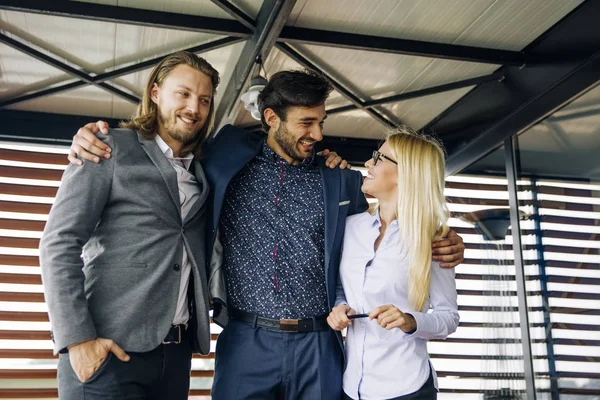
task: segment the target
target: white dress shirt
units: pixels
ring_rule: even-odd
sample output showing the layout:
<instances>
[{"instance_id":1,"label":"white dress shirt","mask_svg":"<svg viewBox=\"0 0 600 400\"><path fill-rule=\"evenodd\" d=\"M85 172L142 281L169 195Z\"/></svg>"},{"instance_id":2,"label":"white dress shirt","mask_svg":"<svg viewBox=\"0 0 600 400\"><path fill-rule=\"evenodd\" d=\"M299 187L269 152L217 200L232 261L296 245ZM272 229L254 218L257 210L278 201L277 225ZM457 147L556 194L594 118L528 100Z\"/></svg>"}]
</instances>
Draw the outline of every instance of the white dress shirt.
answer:
<instances>
[{"instance_id":1,"label":"white dress shirt","mask_svg":"<svg viewBox=\"0 0 600 400\"><path fill-rule=\"evenodd\" d=\"M347 218L340 272L343 291L339 288L335 305L345 302L358 313L368 313L378 306L392 304L403 312L413 315L418 326L414 333L408 334L397 328L388 331L367 318L354 319L347 331L346 347L347 365L343 378L343 389L352 399L388 399L412 393L420 389L429 377L430 365L426 345L427 339L444 339L456 330L459 320L454 268L440 268L438 263L434 262L431 267L430 298L423 310L415 311L408 303L408 273L409 261L406 257L406 251L401 248L401 232L397 220L389 224L376 253L373 248L381 225L379 214L362 213ZM436 372L431 369L437 389ZM431 304L433 312L428 313Z\"/></svg>"},{"instance_id":2,"label":"white dress shirt","mask_svg":"<svg viewBox=\"0 0 600 400\"><path fill-rule=\"evenodd\" d=\"M160 136L156 135L155 139L162 152L172 165L176 172L178 185L182 220L184 220L194 202L200 193L199 184L195 177L188 171L193 159L193 155L189 154L184 157L174 158L172 150ZM181 265L180 288L175 316L173 321L173 325L186 324L189 318L189 313L187 297L191 267L191 263L185 245Z\"/></svg>"}]
</instances>

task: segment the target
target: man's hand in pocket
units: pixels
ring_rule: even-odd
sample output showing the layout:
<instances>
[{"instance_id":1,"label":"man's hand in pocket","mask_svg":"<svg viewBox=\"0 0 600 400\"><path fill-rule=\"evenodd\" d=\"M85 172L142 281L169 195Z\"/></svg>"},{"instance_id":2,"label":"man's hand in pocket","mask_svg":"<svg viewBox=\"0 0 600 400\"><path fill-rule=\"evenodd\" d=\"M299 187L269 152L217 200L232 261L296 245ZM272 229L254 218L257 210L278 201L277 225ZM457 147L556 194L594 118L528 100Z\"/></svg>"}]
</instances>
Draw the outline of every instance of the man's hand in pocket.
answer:
<instances>
[{"instance_id":1,"label":"man's hand in pocket","mask_svg":"<svg viewBox=\"0 0 600 400\"><path fill-rule=\"evenodd\" d=\"M111 351L117 358L126 363L131 358L116 344L112 340L104 338L97 338L92 340L86 341L69 347L69 356L71 365L80 382L86 382L98 369Z\"/></svg>"}]
</instances>

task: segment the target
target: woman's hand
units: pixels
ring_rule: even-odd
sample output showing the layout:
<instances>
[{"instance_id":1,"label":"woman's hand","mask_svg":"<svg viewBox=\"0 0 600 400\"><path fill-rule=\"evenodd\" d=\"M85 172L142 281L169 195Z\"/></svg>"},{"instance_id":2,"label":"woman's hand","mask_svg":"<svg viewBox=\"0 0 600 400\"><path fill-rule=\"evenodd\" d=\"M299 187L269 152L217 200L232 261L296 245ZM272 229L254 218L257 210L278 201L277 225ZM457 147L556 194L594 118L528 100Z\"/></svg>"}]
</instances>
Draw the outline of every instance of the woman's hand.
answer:
<instances>
[{"instance_id":1,"label":"woman's hand","mask_svg":"<svg viewBox=\"0 0 600 400\"><path fill-rule=\"evenodd\" d=\"M332 310L327 318L327 321L330 327L335 330L340 331L351 325L351 321L348 317L348 315L356 314L355 310L346 304L340 304L332 309Z\"/></svg>"},{"instance_id":2,"label":"woman's hand","mask_svg":"<svg viewBox=\"0 0 600 400\"><path fill-rule=\"evenodd\" d=\"M390 304L377 307L369 313L369 319L371 320L376 319L379 325L385 329L390 330L394 328L398 328L407 333L411 333L416 330L417 326L416 321L412 315L404 313L394 306Z\"/></svg>"}]
</instances>

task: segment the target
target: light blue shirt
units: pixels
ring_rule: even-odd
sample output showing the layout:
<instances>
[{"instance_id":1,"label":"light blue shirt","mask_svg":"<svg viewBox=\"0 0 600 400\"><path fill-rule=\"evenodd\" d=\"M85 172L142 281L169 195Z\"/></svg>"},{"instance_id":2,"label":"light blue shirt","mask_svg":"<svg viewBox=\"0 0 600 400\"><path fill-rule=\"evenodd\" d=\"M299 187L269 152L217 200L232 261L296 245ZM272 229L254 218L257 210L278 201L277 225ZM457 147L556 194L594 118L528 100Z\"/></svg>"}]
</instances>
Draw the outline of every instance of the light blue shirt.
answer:
<instances>
[{"instance_id":1,"label":"light blue shirt","mask_svg":"<svg viewBox=\"0 0 600 400\"><path fill-rule=\"evenodd\" d=\"M394 221L388 226L376 253L374 247L381 224L378 214L361 213L347 218L340 272L340 279L344 290L338 289L336 305L345 301L358 313L368 313L378 306L392 304L403 312L413 315L417 323L417 330L410 335L397 328L388 331L367 318L355 319L348 329L346 343L347 366L343 378L343 388L345 393L354 399L388 399L412 393L420 389L429 377L430 367L426 344L427 339L444 339L456 330L459 320L454 268L442 269L436 261L431 265L430 298L422 310L417 311L408 304L408 273L409 261L401 245L402 237L398 221ZM435 384L437 389L437 377L431 368ZM434 310L428 312L430 305Z\"/></svg>"}]
</instances>

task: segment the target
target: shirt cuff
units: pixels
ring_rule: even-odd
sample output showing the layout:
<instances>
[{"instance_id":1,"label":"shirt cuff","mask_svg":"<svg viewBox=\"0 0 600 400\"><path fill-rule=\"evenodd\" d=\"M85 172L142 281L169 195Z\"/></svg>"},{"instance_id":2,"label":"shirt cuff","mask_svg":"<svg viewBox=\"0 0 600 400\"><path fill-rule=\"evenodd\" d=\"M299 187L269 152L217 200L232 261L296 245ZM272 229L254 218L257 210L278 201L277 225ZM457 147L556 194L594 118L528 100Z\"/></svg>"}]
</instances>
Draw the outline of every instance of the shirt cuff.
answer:
<instances>
[{"instance_id":1,"label":"shirt cuff","mask_svg":"<svg viewBox=\"0 0 600 400\"><path fill-rule=\"evenodd\" d=\"M347 301L344 299L337 299L334 304L334 307L336 307L340 305L348 305Z\"/></svg>"},{"instance_id":2,"label":"shirt cuff","mask_svg":"<svg viewBox=\"0 0 600 400\"><path fill-rule=\"evenodd\" d=\"M423 320L420 315L424 313L414 312L410 312L412 313L406 313L404 314L410 315L415 319L416 327L414 330L405 333L407 337L411 337L418 333L418 332L422 331L422 329L418 329L423 326Z\"/></svg>"}]
</instances>

